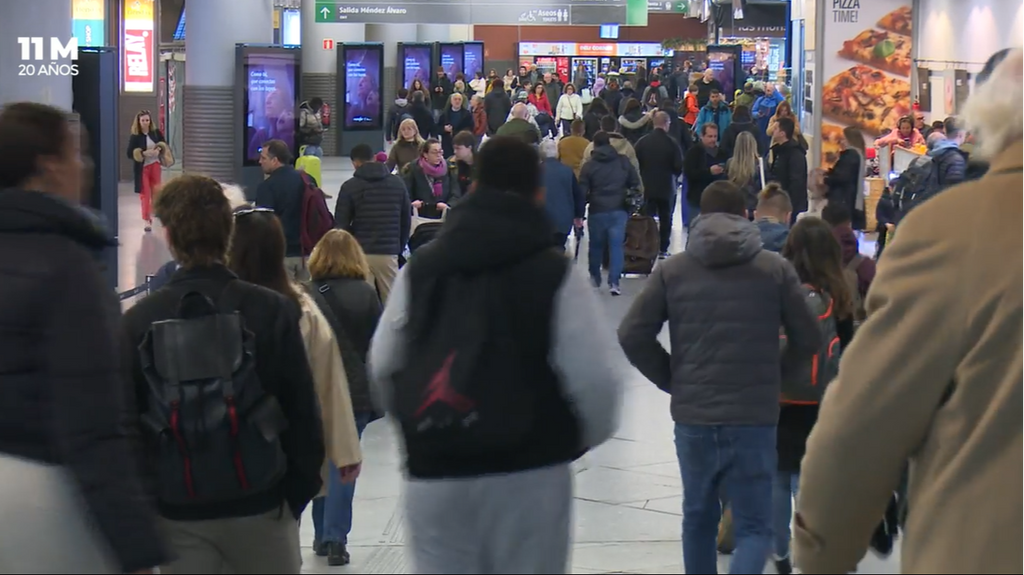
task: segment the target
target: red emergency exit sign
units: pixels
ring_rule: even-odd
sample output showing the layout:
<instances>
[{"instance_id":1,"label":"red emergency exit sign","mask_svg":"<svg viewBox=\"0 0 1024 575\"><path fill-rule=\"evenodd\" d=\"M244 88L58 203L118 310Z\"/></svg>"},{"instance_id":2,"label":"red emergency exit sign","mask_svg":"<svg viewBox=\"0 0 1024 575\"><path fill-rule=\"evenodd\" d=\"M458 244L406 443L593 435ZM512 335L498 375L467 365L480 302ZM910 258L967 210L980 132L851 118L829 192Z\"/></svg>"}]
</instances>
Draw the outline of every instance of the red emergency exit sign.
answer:
<instances>
[{"instance_id":1,"label":"red emergency exit sign","mask_svg":"<svg viewBox=\"0 0 1024 575\"><path fill-rule=\"evenodd\" d=\"M326 50L333 50L335 46L335 43L333 39L325 39L322 41L323 49Z\"/></svg>"}]
</instances>

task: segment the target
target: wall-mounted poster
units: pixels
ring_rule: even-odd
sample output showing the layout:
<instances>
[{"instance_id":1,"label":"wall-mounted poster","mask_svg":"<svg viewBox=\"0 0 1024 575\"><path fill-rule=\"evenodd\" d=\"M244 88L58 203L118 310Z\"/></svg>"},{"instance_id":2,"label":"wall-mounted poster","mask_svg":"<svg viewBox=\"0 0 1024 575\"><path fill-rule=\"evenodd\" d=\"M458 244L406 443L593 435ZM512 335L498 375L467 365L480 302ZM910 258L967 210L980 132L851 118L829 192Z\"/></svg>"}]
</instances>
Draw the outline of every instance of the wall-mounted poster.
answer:
<instances>
[{"instance_id":1,"label":"wall-mounted poster","mask_svg":"<svg viewBox=\"0 0 1024 575\"><path fill-rule=\"evenodd\" d=\"M848 0L830 3L821 13L824 29L821 62L822 96L820 106L822 116L821 137L822 164L829 166L834 163L842 149L843 129L849 125L862 131L869 146L874 138L895 127L899 118L909 115L912 110L910 77L911 73L912 11L910 0Z\"/></svg>"}]
</instances>

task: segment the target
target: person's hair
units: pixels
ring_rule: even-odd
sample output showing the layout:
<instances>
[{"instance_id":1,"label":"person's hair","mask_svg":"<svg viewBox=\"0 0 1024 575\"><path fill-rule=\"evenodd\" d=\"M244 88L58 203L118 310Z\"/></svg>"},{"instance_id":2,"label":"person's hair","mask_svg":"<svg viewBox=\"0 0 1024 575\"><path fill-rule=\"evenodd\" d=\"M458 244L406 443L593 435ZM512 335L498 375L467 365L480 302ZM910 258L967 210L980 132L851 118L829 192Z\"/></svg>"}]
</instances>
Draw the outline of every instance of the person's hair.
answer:
<instances>
[{"instance_id":1,"label":"person's hair","mask_svg":"<svg viewBox=\"0 0 1024 575\"><path fill-rule=\"evenodd\" d=\"M950 116L943 121L942 125L947 138L952 139L958 136L963 131L960 122L956 117Z\"/></svg>"},{"instance_id":2,"label":"person's hair","mask_svg":"<svg viewBox=\"0 0 1024 575\"><path fill-rule=\"evenodd\" d=\"M592 142L595 149L599 146L605 146L610 145L610 138L609 133L604 131L600 131L595 134Z\"/></svg>"},{"instance_id":3,"label":"person's hair","mask_svg":"<svg viewBox=\"0 0 1024 575\"><path fill-rule=\"evenodd\" d=\"M478 153L474 178L478 185L478 189L510 192L528 198L534 198L541 184L541 172L540 159L536 148L517 137L507 136L497 136L488 140Z\"/></svg>"},{"instance_id":4,"label":"person's hair","mask_svg":"<svg viewBox=\"0 0 1024 575\"><path fill-rule=\"evenodd\" d=\"M571 135L576 136L582 136L585 132L586 127L584 121L578 118L572 121L570 125L570 129Z\"/></svg>"},{"instance_id":5,"label":"person's hair","mask_svg":"<svg viewBox=\"0 0 1024 575\"><path fill-rule=\"evenodd\" d=\"M464 93L459 91L454 91L448 98L446 106L449 109L454 109L453 102L457 97L460 101L460 105L463 109L467 103L467 99Z\"/></svg>"},{"instance_id":6,"label":"person's hair","mask_svg":"<svg viewBox=\"0 0 1024 575\"><path fill-rule=\"evenodd\" d=\"M607 115L600 118L600 130L609 133L616 132L617 128L617 121L614 115Z\"/></svg>"},{"instance_id":7,"label":"person's hair","mask_svg":"<svg viewBox=\"0 0 1024 575\"><path fill-rule=\"evenodd\" d=\"M538 92L538 88L543 95L545 92L544 85L538 82L538 83L532 86L531 89L531 93L536 96Z\"/></svg>"},{"instance_id":8,"label":"person's hair","mask_svg":"<svg viewBox=\"0 0 1024 575\"><path fill-rule=\"evenodd\" d=\"M375 154L372 148L368 144L362 143L353 147L350 152L349 156L352 161L367 162L373 161L375 157Z\"/></svg>"},{"instance_id":9,"label":"person's hair","mask_svg":"<svg viewBox=\"0 0 1024 575\"><path fill-rule=\"evenodd\" d=\"M554 159L558 159L558 144L551 138L549 137L542 140L540 144L540 154L543 158Z\"/></svg>"},{"instance_id":10,"label":"person's hair","mask_svg":"<svg viewBox=\"0 0 1024 575\"><path fill-rule=\"evenodd\" d=\"M574 87L576 86L571 83L566 83L563 88L563 93L568 95L570 88L575 95L576 92L576 88Z\"/></svg>"},{"instance_id":11,"label":"person's hair","mask_svg":"<svg viewBox=\"0 0 1024 575\"><path fill-rule=\"evenodd\" d=\"M751 112L748 106L742 105L736 105L733 114L733 118L734 122L737 118L744 120L751 118Z\"/></svg>"},{"instance_id":12,"label":"person's hair","mask_svg":"<svg viewBox=\"0 0 1024 575\"><path fill-rule=\"evenodd\" d=\"M675 110L676 106L674 101L670 98L666 98L660 102L659 107L661 111Z\"/></svg>"},{"instance_id":13,"label":"person's hair","mask_svg":"<svg viewBox=\"0 0 1024 575\"><path fill-rule=\"evenodd\" d=\"M866 146L863 134L858 128L851 126L843 128L843 136L847 143L848 147L858 150L863 156L865 153Z\"/></svg>"},{"instance_id":14,"label":"person's hair","mask_svg":"<svg viewBox=\"0 0 1024 575\"><path fill-rule=\"evenodd\" d=\"M777 130L782 132L787 137L787 141L793 139L795 131L795 124L792 118L788 117L782 117L777 120Z\"/></svg>"},{"instance_id":15,"label":"person's hair","mask_svg":"<svg viewBox=\"0 0 1024 575\"><path fill-rule=\"evenodd\" d=\"M220 182L224 195L228 199L229 205L232 211L246 207L252 206L245 196L245 192L242 187L235 184Z\"/></svg>"},{"instance_id":16,"label":"person's hair","mask_svg":"<svg viewBox=\"0 0 1024 575\"><path fill-rule=\"evenodd\" d=\"M464 130L454 134L452 141L453 146L460 146L469 148L475 152L477 148L477 138L470 130Z\"/></svg>"},{"instance_id":17,"label":"person's hair","mask_svg":"<svg viewBox=\"0 0 1024 575\"><path fill-rule=\"evenodd\" d=\"M709 130L715 130L717 133L719 130L718 125L713 122L706 122L701 125L700 136L705 136Z\"/></svg>"},{"instance_id":18,"label":"person's hair","mask_svg":"<svg viewBox=\"0 0 1024 575\"><path fill-rule=\"evenodd\" d=\"M993 65L991 73L983 82L979 80L962 109L962 116L966 123L966 129L976 137L975 155L983 159L994 157L1022 139L1022 126L1024 126L1024 111L1021 106L1021 102L1024 98L1022 76L1024 50L1015 47L1005 54L997 65ZM991 57L989 63L1000 55Z\"/></svg>"},{"instance_id":19,"label":"person's hair","mask_svg":"<svg viewBox=\"0 0 1024 575\"><path fill-rule=\"evenodd\" d=\"M425 97L424 93L420 90L415 90L417 91L413 92L412 101L415 103L421 103L425 102Z\"/></svg>"},{"instance_id":20,"label":"person's hair","mask_svg":"<svg viewBox=\"0 0 1024 575\"><path fill-rule=\"evenodd\" d=\"M731 182L723 180L714 182L706 187L700 197L700 214L724 213L745 217L747 213L745 193L742 189Z\"/></svg>"},{"instance_id":21,"label":"person's hair","mask_svg":"<svg viewBox=\"0 0 1024 575\"><path fill-rule=\"evenodd\" d=\"M175 260L184 268L199 266L209 266L225 260L233 228L232 207L221 185L211 178L200 175L186 174L169 180L155 197L153 208L155 217L160 220L166 229L169 247Z\"/></svg>"},{"instance_id":22,"label":"person's hair","mask_svg":"<svg viewBox=\"0 0 1024 575\"><path fill-rule=\"evenodd\" d=\"M56 107L30 102L19 102L4 106L0 113L0 188L17 187L38 174L40 160L47 157L62 159L72 136L69 126L67 114Z\"/></svg>"},{"instance_id":23,"label":"person's hair","mask_svg":"<svg viewBox=\"0 0 1024 575\"><path fill-rule=\"evenodd\" d=\"M778 104L774 115L780 120L784 117L792 117L793 115L792 107L788 101L784 100ZM787 116L781 116L780 113L785 108Z\"/></svg>"},{"instance_id":24,"label":"person's hair","mask_svg":"<svg viewBox=\"0 0 1024 575\"><path fill-rule=\"evenodd\" d=\"M492 82L492 89L496 91L500 91L504 90L504 83L503 79L499 77L500 78L495 78Z\"/></svg>"},{"instance_id":25,"label":"person's hair","mask_svg":"<svg viewBox=\"0 0 1024 575\"><path fill-rule=\"evenodd\" d=\"M307 264L311 279L315 281L331 278L346 278L365 279L370 277L370 271L366 256L358 241L347 231L339 229L334 229L327 232L316 245L309 257Z\"/></svg>"},{"instance_id":26,"label":"person's hair","mask_svg":"<svg viewBox=\"0 0 1024 575\"><path fill-rule=\"evenodd\" d=\"M790 196L781 186L778 182L770 182L758 193L758 201L756 209L759 212L764 212L774 216L783 216L792 212L793 208L792 202Z\"/></svg>"},{"instance_id":27,"label":"person's hair","mask_svg":"<svg viewBox=\"0 0 1024 575\"><path fill-rule=\"evenodd\" d=\"M292 155L291 151L286 143L279 139L274 139L265 143L264 146L269 157L279 160L283 164L290 164L292 160Z\"/></svg>"},{"instance_id":28,"label":"person's hair","mask_svg":"<svg viewBox=\"0 0 1024 575\"><path fill-rule=\"evenodd\" d=\"M439 65L436 68L436 72L439 73L446 73L443 66Z\"/></svg>"},{"instance_id":29,"label":"person's hair","mask_svg":"<svg viewBox=\"0 0 1024 575\"><path fill-rule=\"evenodd\" d=\"M732 156L727 162L726 169L729 181L741 188L745 188L759 173L757 162L761 160L758 151L757 141L751 133L745 131L738 134Z\"/></svg>"},{"instance_id":30,"label":"person's hair","mask_svg":"<svg viewBox=\"0 0 1024 575\"><path fill-rule=\"evenodd\" d=\"M720 89L714 88L712 90L711 88L710 94L711 96L720 95L723 93L719 90Z\"/></svg>"},{"instance_id":31,"label":"person's hair","mask_svg":"<svg viewBox=\"0 0 1024 575\"><path fill-rule=\"evenodd\" d=\"M138 135L143 134L141 127L140 118L146 116L150 118L150 128L149 132L152 132L156 130L155 122L153 120L152 114L147 110L141 110L134 116L131 128L131 135Z\"/></svg>"},{"instance_id":32,"label":"person's hair","mask_svg":"<svg viewBox=\"0 0 1024 575\"><path fill-rule=\"evenodd\" d=\"M852 317L853 312L854 294L852 294L844 277L841 246L833 234L831 226L820 218L803 218L794 225L780 254L792 263L801 281L829 295L832 299L833 313L840 319Z\"/></svg>"},{"instance_id":33,"label":"person's hair","mask_svg":"<svg viewBox=\"0 0 1024 575\"><path fill-rule=\"evenodd\" d=\"M895 130L899 131L904 124L908 124L911 130L917 129L915 127L914 120L909 116L903 116L898 119Z\"/></svg>"},{"instance_id":34,"label":"person's hair","mask_svg":"<svg viewBox=\"0 0 1024 575\"><path fill-rule=\"evenodd\" d=\"M314 97L309 100L309 104L313 109L317 109L321 107L324 103L321 97Z\"/></svg>"},{"instance_id":35,"label":"person's hair","mask_svg":"<svg viewBox=\"0 0 1024 575\"><path fill-rule=\"evenodd\" d=\"M231 237L227 260L228 266L241 280L270 289L298 302L299 296L285 267L286 240L281 222L272 210L261 208L235 211L234 232Z\"/></svg>"},{"instance_id":36,"label":"person's hair","mask_svg":"<svg viewBox=\"0 0 1024 575\"><path fill-rule=\"evenodd\" d=\"M587 113L592 113L601 116L608 115L606 114L610 113L606 102L600 97L594 97L588 106Z\"/></svg>"},{"instance_id":37,"label":"person's hair","mask_svg":"<svg viewBox=\"0 0 1024 575\"><path fill-rule=\"evenodd\" d=\"M398 137L398 141L408 141L403 138L401 131L406 125L412 125L414 135L413 140L418 146L423 144L423 139L419 132L419 128L414 119L410 118L407 118L401 122L399 126Z\"/></svg>"},{"instance_id":38,"label":"person's hair","mask_svg":"<svg viewBox=\"0 0 1024 575\"><path fill-rule=\"evenodd\" d=\"M634 110L641 109L641 105L639 101L635 98L628 98L625 103L623 109L623 114L629 113Z\"/></svg>"},{"instance_id":39,"label":"person's hair","mask_svg":"<svg viewBox=\"0 0 1024 575\"><path fill-rule=\"evenodd\" d=\"M830 202L822 209L821 218L833 227L847 224L852 222L852 217L849 209L843 203L837 202Z\"/></svg>"},{"instance_id":40,"label":"person's hair","mask_svg":"<svg viewBox=\"0 0 1024 575\"><path fill-rule=\"evenodd\" d=\"M945 130L945 123L941 120L934 120L936 121L932 122L931 127L935 130L940 130L944 132Z\"/></svg>"},{"instance_id":41,"label":"person's hair","mask_svg":"<svg viewBox=\"0 0 1024 575\"><path fill-rule=\"evenodd\" d=\"M658 127L662 127L666 129L666 130L670 128L671 124L671 117L665 110L660 110L654 114L653 120L653 124Z\"/></svg>"},{"instance_id":42,"label":"person's hair","mask_svg":"<svg viewBox=\"0 0 1024 575\"><path fill-rule=\"evenodd\" d=\"M397 97L400 99L407 99L409 92L409 90L405 88L400 88L397 93Z\"/></svg>"},{"instance_id":43,"label":"person's hair","mask_svg":"<svg viewBox=\"0 0 1024 575\"><path fill-rule=\"evenodd\" d=\"M421 143L419 148L419 152L421 156L425 156L433 145L441 146L441 142L435 138L430 138L425 140Z\"/></svg>"},{"instance_id":44,"label":"person's hair","mask_svg":"<svg viewBox=\"0 0 1024 575\"><path fill-rule=\"evenodd\" d=\"M699 87L697 83L695 82L694 82L689 85L688 90L691 94L695 95L699 91Z\"/></svg>"}]
</instances>

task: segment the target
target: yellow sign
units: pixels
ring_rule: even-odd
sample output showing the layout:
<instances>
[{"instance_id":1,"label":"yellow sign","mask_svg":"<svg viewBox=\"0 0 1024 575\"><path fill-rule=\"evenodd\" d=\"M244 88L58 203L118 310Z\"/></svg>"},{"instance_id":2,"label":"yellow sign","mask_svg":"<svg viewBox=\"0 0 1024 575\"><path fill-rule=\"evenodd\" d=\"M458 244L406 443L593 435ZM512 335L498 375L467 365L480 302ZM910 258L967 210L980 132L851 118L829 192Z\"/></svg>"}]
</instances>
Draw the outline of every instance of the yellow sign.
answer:
<instances>
[{"instance_id":1,"label":"yellow sign","mask_svg":"<svg viewBox=\"0 0 1024 575\"><path fill-rule=\"evenodd\" d=\"M154 0L124 0L124 20L127 21L133 20L154 22Z\"/></svg>"},{"instance_id":2,"label":"yellow sign","mask_svg":"<svg viewBox=\"0 0 1024 575\"><path fill-rule=\"evenodd\" d=\"M281 9L274 9L273 14L273 29L280 29L281 25Z\"/></svg>"},{"instance_id":3,"label":"yellow sign","mask_svg":"<svg viewBox=\"0 0 1024 575\"><path fill-rule=\"evenodd\" d=\"M101 21L105 20L104 8L105 0L72 0L72 18L76 20L92 20Z\"/></svg>"}]
</instances>

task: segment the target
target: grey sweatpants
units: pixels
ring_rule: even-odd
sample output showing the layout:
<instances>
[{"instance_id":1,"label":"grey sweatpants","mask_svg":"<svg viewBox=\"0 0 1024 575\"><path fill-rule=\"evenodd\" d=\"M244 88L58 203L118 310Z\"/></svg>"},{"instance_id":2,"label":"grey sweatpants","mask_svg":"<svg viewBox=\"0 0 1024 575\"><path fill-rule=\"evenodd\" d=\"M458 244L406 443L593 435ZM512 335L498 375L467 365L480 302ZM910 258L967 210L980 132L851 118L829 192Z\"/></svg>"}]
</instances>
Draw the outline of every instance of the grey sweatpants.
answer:
<instances>
[{"instance_id":1,"label":"grey sweatpants","mask_svg":"<svg viewBox=\"0 0 1024 575\"><path fill-rule=\"evenodd\" d=\"M511 574L568 573L569 568L573 488L570 464L561 465L517 473L465 479L426 480L409 480L406 487L405 506L412 574Z\"/></svg>"},{"instance_id":2,"label":"grey sweatpants","mask_svg":"<svg viewBox=\"0 0 1024 575\"><path fill-rule=\"evenodd\" d=\"M174 575L240 573L251 574L299 574L302 566L298 523L286 505L258 516L187 522L162 519L160 525L168 546L177 557L171 564L161 567L161 573Z\"/></svg>"}]
</instances>

